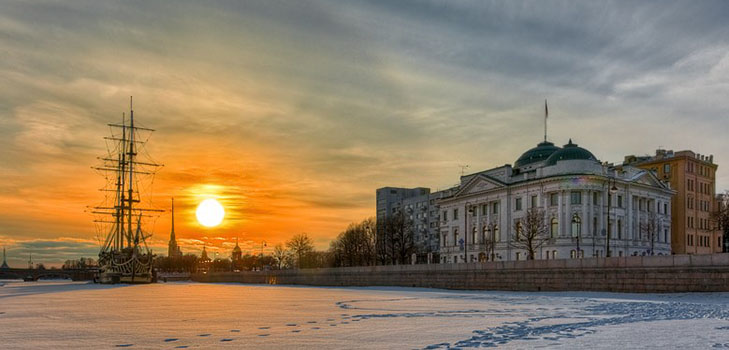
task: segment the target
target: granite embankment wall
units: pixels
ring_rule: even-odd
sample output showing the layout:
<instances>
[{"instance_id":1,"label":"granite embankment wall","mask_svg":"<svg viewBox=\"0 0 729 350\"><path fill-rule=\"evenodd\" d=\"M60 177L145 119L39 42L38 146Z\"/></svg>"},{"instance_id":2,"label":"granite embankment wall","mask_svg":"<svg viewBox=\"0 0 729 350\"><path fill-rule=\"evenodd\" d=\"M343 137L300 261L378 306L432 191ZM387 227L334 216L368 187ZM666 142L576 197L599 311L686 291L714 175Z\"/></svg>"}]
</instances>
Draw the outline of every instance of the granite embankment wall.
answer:
<instances>
[{"instance_id":1,"label":"granite embankment wall","mask_svg":"<svg viewBox=\"0 0 729 350\"><path fill-rule=\"evenodd\" d=\"M729 253L708 255L688 255L570 259L450 264L383 266L313 269L252 272L222 272L192 275L192 279L201 282L235 282L255 284L304 285L319 286L392 286L482 290L533 291L596 291L654 293L679 292L710 292L729 291Z\"/></svg>"}]
</instances>

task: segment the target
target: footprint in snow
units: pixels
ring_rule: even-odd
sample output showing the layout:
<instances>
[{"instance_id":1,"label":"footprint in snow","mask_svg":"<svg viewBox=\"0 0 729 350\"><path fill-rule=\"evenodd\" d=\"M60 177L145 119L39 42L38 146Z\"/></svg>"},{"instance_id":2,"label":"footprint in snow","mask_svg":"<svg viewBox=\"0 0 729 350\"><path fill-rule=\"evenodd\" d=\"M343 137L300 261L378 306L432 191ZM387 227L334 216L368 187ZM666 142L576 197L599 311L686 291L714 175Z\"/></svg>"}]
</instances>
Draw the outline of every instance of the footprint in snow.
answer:
<instances>
[{"instance_id":1,"label":"footprint in snow","mask_svg":"<svg viewBox=\"0 0 729 350\"><path fill-rule=\"evenodd\" d=\"M262 337L266 337L270 335L271 334L260 334L257 336Z\"/></svg>"},{"instance_id":2,"label":"footprint in snow","mask_svg":"<svg viewBox=\"0 0 729 350\"><path fill-rule=\"evenodd\" d=\"M293 330L290 332L294 333L298 333L302 331L300 330Z\"/></svg>"},{"instance_id":3,"label":"footprint in snow","mask_svg":"<svg viewBox=\"0 0 729 350\"><path fill-rule=\"evenodd\" d=\"M307 321L307 323L311 324L316 323L318 322L316 321Z\"/></svg>"},{"instance_id":4,"label":"footprint in snow","mask_svg":"<svg viewBox=\"0 0 729 350\"><path fill-rule=\"evenodd\" d=\"M185 349L189 347L190 346L183 345L175 347L175 349Z\"/></svg>"},{"instance_id":5,"label":"footprint in snow","mask_svg":"<svg viewBox=\"0 0 729 350\"><path fill-rule=\"evenodd\" d=\"M238 329L234 329L229 331L232 332L238 333L241 331Z\"/></svg>"},{"instance_id":6,"label":"footprint in snow","mask_svg":"<svg viewBox=\"0 0 729 350\"><path fill-rule=\"evenodd\" d=\"M271 327L260 327L257 329L263 330L268 329Z\"/></svg>"},{"instance_id":7,"label":"footprint in snow","mask_svg":"<svg viewBox=\"0 0 729 350\"><path fill-rule=\"evenodd\" d=\"M204 334L200 334L197 336L202 337L207 337L211 335L212 334L206 333Z\"/></svg>"},{"instance_id":8,"label":"footprint in snow","mask_svg":"<svg viewBox=\"0 0 729 350\"><path fill-rule=\"evenodd\" d=\"M293 323L288 323L290 324L286 324L286 326L291 327L297 326L297 324Z\"/></svg>"},{"instance_id":9,"label":"footprint in snow","mask_svg":"<svg viewBox=\"0 0 729 350\"><path fill-rule=\"evenodd\" d=\"M133 344L117 344L116 347L129 347L133 346Z\"/></svg>"},{"instance_id":10,"label":"footprint in snow","mask_svg":"<svg viewBox=\"0 0 729 350\"><path fill-rule=\"evenodd\" d=\"M167 338L169 339L165 339L164 342L174 342L180 339L176 338Z\"/></svg>"},{"instance_id":11,"label":"footprint in snow","mask_svg":"<svg viewBox=\"0 0 729 350\"><path fill-rule=\"evenodd\" d=\"M235 339L229 338L224 338L219 341L224 342L230 342L234 340Z\"/></svg>"},{"instance_id":12,"label":"footprint in snow","mask_svg":"<svg viewBox=\"0 0 729 350\"><path fill-rule=\"evenodd\" d=\"M313 327L310 329L315 330L317 330L321 328L319 327Z\"/></svg>"}]
</instances>

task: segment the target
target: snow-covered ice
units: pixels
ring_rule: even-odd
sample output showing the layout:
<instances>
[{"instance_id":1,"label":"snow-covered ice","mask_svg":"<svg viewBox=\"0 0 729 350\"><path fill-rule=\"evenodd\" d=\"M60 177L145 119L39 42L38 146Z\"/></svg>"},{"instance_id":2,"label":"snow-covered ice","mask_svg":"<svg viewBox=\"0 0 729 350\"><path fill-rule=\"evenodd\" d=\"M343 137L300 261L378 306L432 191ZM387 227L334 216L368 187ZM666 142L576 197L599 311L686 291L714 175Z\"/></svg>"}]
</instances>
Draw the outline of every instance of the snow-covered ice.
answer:
<instances>
[{"instance_id":1,"label":"snow-covered ice","mask_svg":"<svg viewBox=\"0 0 729 350\"><path fill-rule=\"evenodd\" d=\"M625 294L577 292L541 293L464 291L403 288L334 288L225 284L178 283L126 286L107 286L84 283L47 281L34 282L2 281L0 288L0 349L44 348L91 349L116 348L145 349L223 348L410 349L473 348L477 347L574 349L583 347L612 349L627 348L729 348L729 293L691 294Z\"/></svg>"}]
</instances>

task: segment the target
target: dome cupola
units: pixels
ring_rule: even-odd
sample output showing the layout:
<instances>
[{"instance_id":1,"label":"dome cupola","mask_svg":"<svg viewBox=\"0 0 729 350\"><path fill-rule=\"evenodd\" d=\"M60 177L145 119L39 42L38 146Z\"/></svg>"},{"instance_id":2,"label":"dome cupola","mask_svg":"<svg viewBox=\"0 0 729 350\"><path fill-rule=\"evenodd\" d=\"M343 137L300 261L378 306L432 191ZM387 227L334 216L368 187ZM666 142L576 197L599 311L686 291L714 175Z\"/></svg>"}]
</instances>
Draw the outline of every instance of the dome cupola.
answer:
<instances>
[{"instance_id":1,"label":"dome cupola","mask_svg":"<svg viewBox=\"0 0 729 350\"><path fill-rule=\"evenodd\" d=\"M546 163L547 166L555 165L558 161L567 160L591 160L597 162L597 158L589 151L583 148L572 142L571 138L568 143L569 144L564 145L563 148L551 154L547 160Z\"/></svg>"},{"instance_id":2,"label":"dome cupola","mask_svg":"<svg viewBox=\"0 0 729 350\"><path fill-rule=\"evenodd\" d=\"M535 147L530 149L525 152L518 158L514 164L514 168L521 168L528 165L539 162L547 160L551 155L560 150L561 149L553 144L553 143L546 141L540 143Z\"/></svg>"}]
</instances>

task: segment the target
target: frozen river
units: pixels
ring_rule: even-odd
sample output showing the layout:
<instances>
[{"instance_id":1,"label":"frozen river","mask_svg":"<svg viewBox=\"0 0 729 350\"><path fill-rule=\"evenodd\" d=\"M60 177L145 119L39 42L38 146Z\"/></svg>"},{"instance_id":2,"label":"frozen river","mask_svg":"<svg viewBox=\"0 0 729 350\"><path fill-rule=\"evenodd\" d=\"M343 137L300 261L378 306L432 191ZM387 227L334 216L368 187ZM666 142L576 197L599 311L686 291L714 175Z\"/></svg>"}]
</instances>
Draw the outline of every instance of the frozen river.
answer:
<instances>
[{"instance_id":1,"label":"frozen river","mask_svg":"<svg viewBox=\"0 0 729 350\"><path fill-rule=\"evenodd\" d=\"M107 286L67 282L37 282L33 283L0 281L0 327L0 348L5 349L113 349L117 348L148 349L220 348L403 349L423 348L434 349L479 347L572 349L580 347L613 349L628 348L729 348L729 294L695 294L647 295L596 293L546 293L474 292L395 288L332 288L182 283L129 286Z\"/></svg>"}]
</instances>

